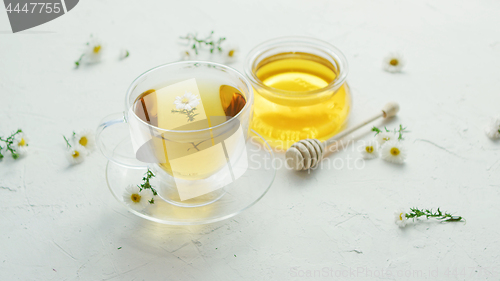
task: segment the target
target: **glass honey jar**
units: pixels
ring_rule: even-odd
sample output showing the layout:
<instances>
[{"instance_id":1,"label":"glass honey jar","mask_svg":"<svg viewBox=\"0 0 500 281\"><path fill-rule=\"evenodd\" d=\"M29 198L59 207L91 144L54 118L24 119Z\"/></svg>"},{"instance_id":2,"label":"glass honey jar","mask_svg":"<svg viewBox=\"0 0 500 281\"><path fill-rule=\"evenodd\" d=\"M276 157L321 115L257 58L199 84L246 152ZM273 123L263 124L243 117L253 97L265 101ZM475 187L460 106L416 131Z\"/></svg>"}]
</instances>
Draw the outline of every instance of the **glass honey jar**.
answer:
<instances>
[{"instance_id":1,"label":"glass honey jar","mask_svg":"<svg viewBox=\"0 0 500 281\"><path fill-rule=\"evenodd\" d=\"M251 82L255 91L254 110L251 126L254 130L265 138L275 150L285 150L294 143L302 139L313 138L321 140L326 140L341 131L346 124L352 105L350 89L346 82L348 68L346 59L342 52L328 43L320 40L304 37L285 37L271 40L263 43L254 48L247 57L245 64L245 73Z\"/></svg>"}]
</instances>

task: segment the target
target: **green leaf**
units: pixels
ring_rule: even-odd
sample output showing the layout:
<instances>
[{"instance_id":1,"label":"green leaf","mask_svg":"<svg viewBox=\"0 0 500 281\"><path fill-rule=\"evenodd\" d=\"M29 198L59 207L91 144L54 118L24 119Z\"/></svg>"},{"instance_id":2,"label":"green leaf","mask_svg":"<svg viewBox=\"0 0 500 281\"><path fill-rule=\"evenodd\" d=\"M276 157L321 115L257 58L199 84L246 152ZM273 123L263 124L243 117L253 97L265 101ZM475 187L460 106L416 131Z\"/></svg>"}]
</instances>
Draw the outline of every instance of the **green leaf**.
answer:
<instances>
[{"instance_id":1,"label":"green leaf","mask_svg":"<svg viewBox=\"0 0 500 281\"><path fill-rule=\"evenodd\" d=\"M380 130L380 129L374 126L371 130L375 132L376 132L375 136L383 131Z\"/></svg>"}]
</instances>

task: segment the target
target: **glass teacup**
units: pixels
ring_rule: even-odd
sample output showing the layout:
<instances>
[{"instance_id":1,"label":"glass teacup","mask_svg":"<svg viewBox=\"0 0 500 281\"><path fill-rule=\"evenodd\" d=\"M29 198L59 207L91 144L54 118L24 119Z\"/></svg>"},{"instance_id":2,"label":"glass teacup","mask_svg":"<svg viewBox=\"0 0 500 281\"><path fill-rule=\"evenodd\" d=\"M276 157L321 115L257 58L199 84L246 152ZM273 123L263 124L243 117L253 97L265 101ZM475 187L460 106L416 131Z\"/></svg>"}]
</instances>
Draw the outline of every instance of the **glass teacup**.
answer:
<instances>
[{"instance_id":1,"label":"glass teacup","mask_svg":"<svg viewBox=\"0 0 500 281\"><path fill-rule=\"evenodd\" d=\"M129 87L126 96L124 113L112 115L104 119L97 132L97 142L102 152L110 161L128 168L150 168L155 172L161 183L158 194L166 201L180 206L195 207L211 203L224 194L224 187L234 181L245 172L248 167L245 144L249 134L249 121L252 114L253 92L251 86L244 76L234 69L217 63L193 61L166 64L152 69L140 75ZM127 153L116 152L116 148L120 143L110 144L116 136L109 128L112 124L128 124L131 146Z\"/></svg>"}]
</instances>

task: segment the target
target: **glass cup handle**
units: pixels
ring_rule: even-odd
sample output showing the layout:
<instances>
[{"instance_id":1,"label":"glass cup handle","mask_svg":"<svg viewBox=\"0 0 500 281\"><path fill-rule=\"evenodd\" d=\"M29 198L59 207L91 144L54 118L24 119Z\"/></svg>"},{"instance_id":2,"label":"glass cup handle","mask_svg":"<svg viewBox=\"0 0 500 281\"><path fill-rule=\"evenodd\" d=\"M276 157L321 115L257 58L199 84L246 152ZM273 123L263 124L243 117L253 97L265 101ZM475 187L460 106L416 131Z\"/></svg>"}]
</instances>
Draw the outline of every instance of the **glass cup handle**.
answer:
<instances>
[{"instance_id":1,"label":"glass cup handle","mask_svg":"<svg viewBox=\"0 0 500 281\"><path fill-rule=\"evenodd\" d=\"M114 163L128 168L139 169L149 168L147 164L136 159L134 151L131 144L130 135L124 113L123 112L109 115L102 119L101 122L96 131L96 142L102 154L110 161Z\"/></svg>"}]
</instances>

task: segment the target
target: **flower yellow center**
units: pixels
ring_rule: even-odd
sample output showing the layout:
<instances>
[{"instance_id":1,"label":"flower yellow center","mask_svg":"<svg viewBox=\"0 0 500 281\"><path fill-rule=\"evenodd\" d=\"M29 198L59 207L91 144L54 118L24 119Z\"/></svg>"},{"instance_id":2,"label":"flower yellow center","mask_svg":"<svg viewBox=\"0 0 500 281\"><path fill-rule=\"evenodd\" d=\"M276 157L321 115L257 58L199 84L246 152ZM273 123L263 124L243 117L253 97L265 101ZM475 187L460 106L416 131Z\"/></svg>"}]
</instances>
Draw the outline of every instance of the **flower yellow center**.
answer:
<instances>
[{"instance_id":1,"label":"flower yellow center","mask_svg":"<svg viewBox=\"0 0 500 281\"><path fill-rule=\"evenodd\" d=\"M373 146L366 146L366 152L368 153L372 153L373 151Z\"/></svg>"},{"instance_id":2,"label":"flower yellow center","mask_svg":"<svg viewBox=\"0 0 500 281\"><path fill-rule=\"evenodd\" d=\"M96 54L100 52L101 46L102 45L96 45L98 46L94 46L93 50L93 54L94 53Z\"/></svg>"},{"instance_id":3,"label":"flower yellow center","mask_svg":"<svg viewBox=\"0 0 500 281\"><path fill-rule=\"evenodd\" d=\"M141 199L141 196L138 194L135 193L131 195L131 200L135 203L139 203Z\"/></svg>"},{"instance_id":4,"label":"flower yellow center","mask_svg":"<svg viewBox=\"0 0 500 281\"><path fill-rule=\"evenodd\" d=\"M185 97L180 101L185 104L189 103L189 99Z\"/></svg>"},{"instance_id":5,"label":"flower yellow center","mask_svg":"<svg viewBox=\"0 0 500 281\"><path fill-rule=\"evenodd\" d=\"M21 146L25 146L26 144L25 140L23 139L25 138L21 138L21 139L18 145Z\"/></svg>"},{"instance_id":6,"label":"flower yellow center","mask_svg":"<svg viewBox=\"0 0 500 281\"><path fill-rule=\"evenodd\" d=\"M87 145L88 141L86 137L84 136L80 138L79 143L80 145L85 146Z\"/></svg>"},{"instance_id":7,"label":"flower yellow center","mask_svg":"<svg viewBox=\"0 0 500 281\"><path fill-rule=\"evenodd\" d=\"M402 222L403 218L402 215L403 217L403 213L401 213L399 214L399 218Z\"/></svg>"},{"instance_id":8,"label":"flower yellow center","mask_svg":"<svg viewBox=\"0 0 500 281\"><path fill-rule=\"evenodd\" d=\"M385 141L389 141L390 139L390 137L384 137L383 140Z\"/></svg>"},{"instance_id":9,"label":"flower yellow center","mask_svg":"<svg viewBox=\"0 0 500 281\"><path fill-rule=\"evenodd\" d=\"M73 151L72 156L74 158L78 158L80 154L78 151Z\"/></svg>"},{"instance_id":10,"label":"flower yellow center","mask_svg":"<svg viewBox=\"0 0 500 281\"><path fill-rule=\"evenodd\" d=\"M230 57L233 57L235 52L235 50L231 50L228 52L228 56Z\"/></svg>"},{"instance_id":11,"label":"flower yellow center","mask_svg":"<svg viewBox=\"0 0 500 281\"><path fill-rule=\"evenodd\" d=\"M399 65L399 60L395 58L394 58L390 60L389 63L391 66L395 66Z\"/></svg>"},{"instance_id":12,"label":"flower yellow center","mask_svg":"<svg viewBox=\"0 0 500 281\"><path fill-rule=\"evenodd\" d=\"M398 156L400 154L400 150L398 148L394 147L390 150L391 155L396 156Z\"/></svg>"}]
</instances>

